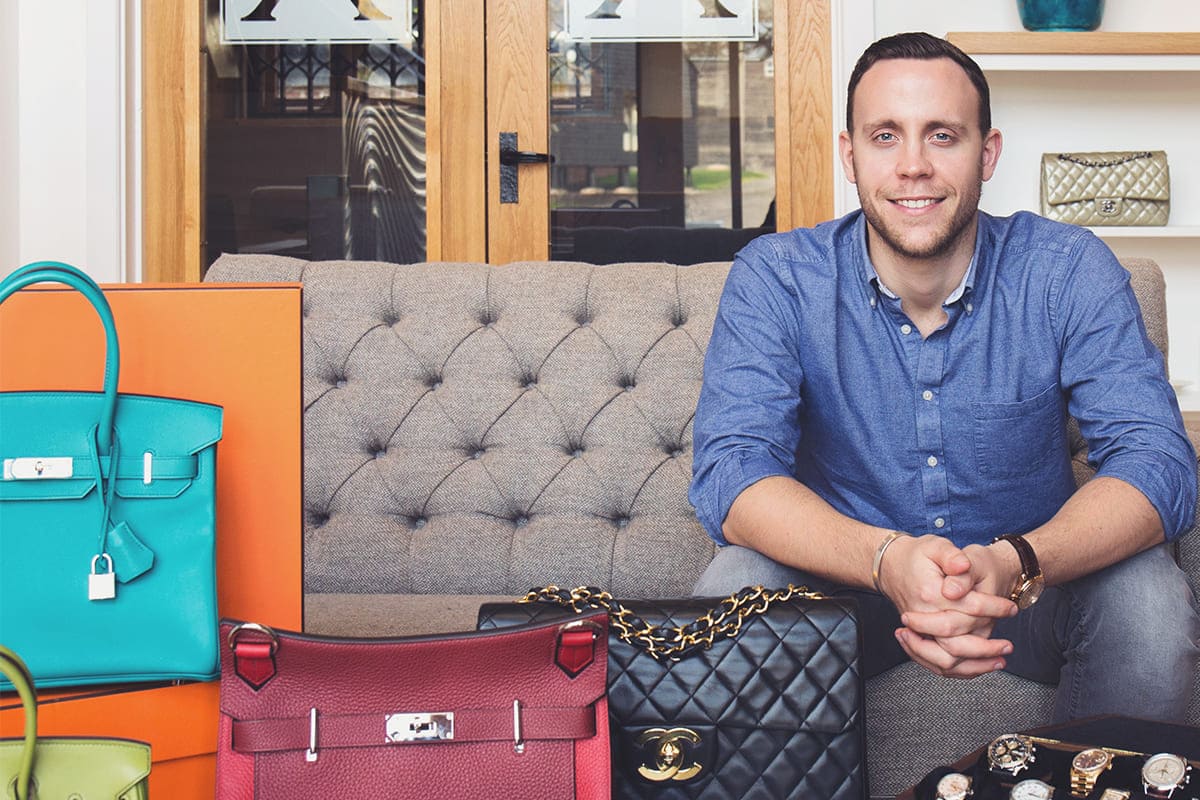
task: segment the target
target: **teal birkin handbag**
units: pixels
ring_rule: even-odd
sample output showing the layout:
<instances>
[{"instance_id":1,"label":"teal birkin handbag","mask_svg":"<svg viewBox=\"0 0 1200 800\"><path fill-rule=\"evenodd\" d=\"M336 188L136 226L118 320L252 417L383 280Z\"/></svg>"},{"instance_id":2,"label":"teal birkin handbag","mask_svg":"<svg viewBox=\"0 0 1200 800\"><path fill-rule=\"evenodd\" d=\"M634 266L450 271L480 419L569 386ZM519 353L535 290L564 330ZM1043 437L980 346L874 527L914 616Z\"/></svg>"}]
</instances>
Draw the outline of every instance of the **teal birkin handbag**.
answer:
<instances>
[{"instance_id":1,"label":"teal birkin handbag","mask_svg":"<svg viewBox=\"0 0 1200 800\"><path fill-rule=\"evenodd\" d=\"M0 569L0 640L22 653L39 687L135 681L214 678L219 674L215 566L215 452L223 426L220 406L175 399L118 393L119 347L113 315L103 292L84 272L63 263L39 262L18 269L0 283L0 303L31 284L61 283L81 293L100 316L106 339L103 391L0 391ZM54 319L19 340L21 347L36 348L40 335L54 335Z\"/></svg>"},{"instance_id":2,"label":"teal birkin handbag","mask_svg":"<svg viewBox=\"0 0 1200 800\"><path fill-rule=\"evenodd\" d=\"M151 770L150 746L146 743L127 739L71 737L37 738L37 708L35 690L27 669L19 657L6 647L0 646L0 671L17 690L24 709L24 738L0 739L0 785L8 788L4 797L25 800L60 798L76 798L92 800L148 800L148 776Z\"/></svg>"}]
</instances>

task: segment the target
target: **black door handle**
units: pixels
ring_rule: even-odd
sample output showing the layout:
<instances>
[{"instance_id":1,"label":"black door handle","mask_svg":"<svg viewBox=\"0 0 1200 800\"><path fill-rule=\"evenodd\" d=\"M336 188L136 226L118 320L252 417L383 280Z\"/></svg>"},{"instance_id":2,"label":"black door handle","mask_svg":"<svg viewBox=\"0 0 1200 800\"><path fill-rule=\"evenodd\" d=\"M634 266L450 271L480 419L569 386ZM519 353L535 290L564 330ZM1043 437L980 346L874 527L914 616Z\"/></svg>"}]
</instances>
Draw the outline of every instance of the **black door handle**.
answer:
<instances>
[{"instance_id":1,"label":"black door handle","mask_svg":"<svg viewBox=\"0 0 1200 800\"><path fill-rule=\"evenodd\" d=\"M553 155L528 151L523 151L503 150L500 154L500 164L511 166L526 164L549 163L554 163L555 159Z\"/></svg>"},{"instance_id":2,"label":"black door handle","mask_svg":"<svg viewBox=\"0 0 1200 800\"><path fill-rule=\"evenodd\" d=\"M499 137L499 147L500 199L501 203L518 203L518 188L517 171L518 166L527 164L554 163L555 157L549 154L518 150L516 132L500 132Z\"/></svg>"}]
</instances>

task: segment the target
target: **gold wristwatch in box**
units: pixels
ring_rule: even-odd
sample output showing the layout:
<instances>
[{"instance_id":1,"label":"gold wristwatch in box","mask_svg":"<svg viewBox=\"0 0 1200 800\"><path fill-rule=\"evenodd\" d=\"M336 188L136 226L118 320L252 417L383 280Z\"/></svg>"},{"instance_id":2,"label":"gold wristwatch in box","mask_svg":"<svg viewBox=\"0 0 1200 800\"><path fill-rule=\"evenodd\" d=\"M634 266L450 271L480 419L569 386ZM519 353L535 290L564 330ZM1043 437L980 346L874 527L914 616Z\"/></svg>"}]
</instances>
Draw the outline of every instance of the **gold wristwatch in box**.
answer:
<instances>
[{"instance_id":1,"label":"gold wristwatch in box","mask_svg":"<svg viewBox=\"0 0 1200 800\"><path fill-rule=\"evenodd\" d=\"M973 794L972 781L968 776L957 772L952 772L943 776L938 782L935 790L936 800L964 800Z\"/></svg>"},{"instance_id":2,"label":"gold wristwatch in box","mask_svg":"<svg viewBox=\"0 0 1200 800\"><path fill-rule=\"evenodd\" d=\"M1070 778L1070 792L1072 796L1079 798L1088 797L1095 788L1097 778L1113 765L1113 755L1103 748L1093 747L1078 752L1071 761Z\"/></svg>"}]
</instances>

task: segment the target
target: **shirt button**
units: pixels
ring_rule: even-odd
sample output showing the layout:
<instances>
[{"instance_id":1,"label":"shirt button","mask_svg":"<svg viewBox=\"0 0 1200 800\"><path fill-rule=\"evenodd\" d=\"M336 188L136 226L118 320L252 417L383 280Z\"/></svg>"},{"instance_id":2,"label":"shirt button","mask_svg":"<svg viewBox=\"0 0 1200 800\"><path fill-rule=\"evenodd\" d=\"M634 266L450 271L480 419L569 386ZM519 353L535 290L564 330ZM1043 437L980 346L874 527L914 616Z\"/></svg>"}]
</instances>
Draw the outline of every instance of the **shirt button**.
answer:
<instances>
[{"instance_id":1,"label":"shirt button","mask_svg":"<svg viewBox=\"0 0 1200 800\"><path fill-rule=\"evenodd\" d=\"M969 303L966 304L966 309L968 313L974 312L973 311L973 304Z\"/></svg>"},{"instance_id":2,"label":"shirt button","mask_svg":"<svg viewBox=\"0 0 1200 800\"><path fill-rule=\"evenodd\" d=\"M936 467L938 463L938 459L932 455L927 458L927 464L931 467Z\"/></svg>"},{"instance_id":3,"label":"shirt button","mask_svg":"<svg viewBox=\"0 0 1200 800\"><path fill-rule=\"evenodd\" d=\"M912 331L912 327L908 324L903 324L900 329L903 334L906 335L910 334Z\"/></svg>"},{"instance_id":4,"label":"shirt button","mask_svg":"<svg viewBox=\"0 0 1200 800\"><path fill-rule=\"evenodd\" d=\"M939 517L934 520L934 526L939 529L944 527L945 523L944 518Z\"/></svg>"},{"instance_id":5,"label":"shirt button","mask_svg":"<svg viewBox=\"0 0 1200 800\"><path fill-rule=\"evenodd\" d=\"M927 401L932 400L934 394L929 390L925 390L922 394L922 398Z\"/></svg>"}]
</instances>

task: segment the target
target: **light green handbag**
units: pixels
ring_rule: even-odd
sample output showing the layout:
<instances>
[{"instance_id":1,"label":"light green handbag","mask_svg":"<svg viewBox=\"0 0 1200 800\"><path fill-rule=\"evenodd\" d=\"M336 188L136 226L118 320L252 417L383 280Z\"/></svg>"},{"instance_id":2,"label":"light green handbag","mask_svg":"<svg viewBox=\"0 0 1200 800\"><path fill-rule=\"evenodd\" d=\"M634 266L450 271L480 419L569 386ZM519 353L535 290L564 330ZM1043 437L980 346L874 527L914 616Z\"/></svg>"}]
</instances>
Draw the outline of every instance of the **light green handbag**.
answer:
<instances>
[{"instance_id":1,"label":"light green handbag","mask_svg":"<svg viewBox=\"0 0 1200 800\"><path fill-rule=\"evenodd\" d=\"M144 742L114 738L60 737L38 739L36 694L28 669L16 654L0 644L0 670L14 685L24 707L25 725L23 738L0 739L0 796L17 800L47 800L63 798L85 798L89 800L148 800L148 778L151 768L150 746Z\"/></svg>"}]
</instances>

